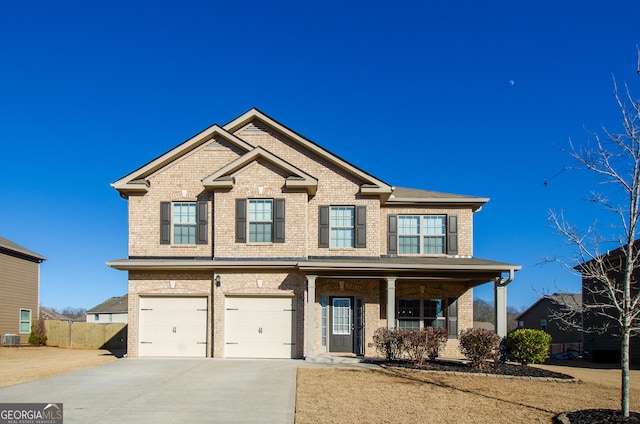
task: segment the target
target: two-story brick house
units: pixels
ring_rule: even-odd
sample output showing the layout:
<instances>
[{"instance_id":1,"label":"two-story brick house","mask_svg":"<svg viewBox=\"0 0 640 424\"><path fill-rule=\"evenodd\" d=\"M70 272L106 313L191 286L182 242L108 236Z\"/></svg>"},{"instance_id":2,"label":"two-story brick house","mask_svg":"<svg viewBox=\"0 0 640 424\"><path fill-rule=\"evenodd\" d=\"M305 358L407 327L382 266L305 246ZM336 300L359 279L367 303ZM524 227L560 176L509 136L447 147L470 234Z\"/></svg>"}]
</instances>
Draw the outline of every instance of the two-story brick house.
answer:
<instances>
[{"instance_id":1,"label":"two-story brick house","mask_svg":"<svg viewBox=\"0 0 640 424\"><path fill-rule=\"evenodd\" d=\"M111 185L129 202L129 258L111 261L107 265L129 272L129 356L193 356L290 358L313 357L334 352L374 356L373 333L379 327L417 328L427 325L442 326L449 329L450 338L445 355L456 356L458 331L472 326L472 287L494 281L499 309L505 309L506 286L520 266L473 258L473 216L489 199L393 187L326 150L254 108L223 126L213 125ZM499 328L507 315L498 313Z\"/></svg>"}]
</instances>

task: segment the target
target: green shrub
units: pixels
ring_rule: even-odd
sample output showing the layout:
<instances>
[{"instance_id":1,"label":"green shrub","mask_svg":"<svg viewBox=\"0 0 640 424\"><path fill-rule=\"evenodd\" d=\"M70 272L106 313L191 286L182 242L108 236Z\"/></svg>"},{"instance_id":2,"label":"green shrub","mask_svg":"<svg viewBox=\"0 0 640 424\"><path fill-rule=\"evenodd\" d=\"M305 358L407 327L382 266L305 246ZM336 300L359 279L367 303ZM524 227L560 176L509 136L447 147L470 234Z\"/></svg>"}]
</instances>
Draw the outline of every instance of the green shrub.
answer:
<instances>
[{"instance_id":1,"label":"green shrub","mask_svg":"<svg viewBox=\"0 0 640 424\"><path fill-rule=\"evenodd\" d=\"M404 336L403 332L397 329L389 329L385 327L381 327L376 330L373 337L373 340L377 350L385 357L387 361L395 361L400 355L403 348L403 340Z\"/></svg>"},{"instance_id":2,"label":"green shrub","mask_svg":"<svg viewBox=\"0 0 640 424\"><path fill-rule=\"evenodd\" d=\"M40 319L35 320L32 324L31 332L28 340L29 344L38 346L42 346L46 345L47 339L45 326L44 321L41 317Z\"/></svg>"},{"instance_id":3,"label":"green shrub","mask_svg":"<svg viewBox=\"0 0 640 424\"><path fill-rule=\"evenodd\" d=\"M470 361L472 366L476 368L482 368L486 360L495 358L499 349L500 337L494 333L488 330L476 328L470 328L461 331L459 337L460 349L463 354Z\"/></svg>"},{"instance_id":4,"label":"green shrub","mask_svg":"<svg viewBox=\"0 0 640 424\"><path fill-rule=\"evenodd\" d=\"M548 358L549 346L551 342L551 336L547 333L541 330L527 329L518 329L509 334L507 338L508 347L510 352L519 364L526 365L533 363L541 363Z\"/></svg>"}]
</instances>

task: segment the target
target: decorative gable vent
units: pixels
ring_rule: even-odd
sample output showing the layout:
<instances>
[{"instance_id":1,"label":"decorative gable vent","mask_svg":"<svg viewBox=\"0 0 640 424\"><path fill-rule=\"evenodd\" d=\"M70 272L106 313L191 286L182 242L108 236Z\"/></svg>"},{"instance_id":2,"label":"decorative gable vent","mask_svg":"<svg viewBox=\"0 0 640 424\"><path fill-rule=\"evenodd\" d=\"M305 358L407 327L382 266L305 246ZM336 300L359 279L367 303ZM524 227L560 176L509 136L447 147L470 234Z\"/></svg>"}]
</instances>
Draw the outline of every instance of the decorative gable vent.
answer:
<instances>
[{"instance_id":1,"label":"decorative gable vent","mask_svg":"<svg viewBox=\"0 0 640 424\"><path fill-rule=\"evenodd\" d=\"M246 132L253 133L261 133L268 132L271 130L265 124L258 122L252 122L247 125L247 126L242 129L242 133Z\"/></svg>"}]
</instances>

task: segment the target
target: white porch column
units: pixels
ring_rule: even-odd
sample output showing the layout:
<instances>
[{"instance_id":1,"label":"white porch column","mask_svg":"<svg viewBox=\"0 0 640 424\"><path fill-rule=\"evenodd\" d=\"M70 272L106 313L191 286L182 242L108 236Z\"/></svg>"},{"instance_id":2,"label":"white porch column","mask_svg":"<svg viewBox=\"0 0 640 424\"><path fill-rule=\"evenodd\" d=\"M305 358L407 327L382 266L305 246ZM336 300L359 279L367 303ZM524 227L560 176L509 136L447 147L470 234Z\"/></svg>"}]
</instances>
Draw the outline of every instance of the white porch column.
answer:
<instances>
[{"instance_id":1,"label":"white porch column","mask_svg":"<svg viewBox=\"0 0 640 424\"><path fill-rule=\"evenodd\" d=\"M396 295L395 297L396 281L396 277L387 277L387 311L388 329L393 329L396 327L395 322L395 303Z\"/></svg>"},{"instance_id":2,"label":"white porch column","mask_svg":"<svg viewBox=\"0 0 640 424\"><path fill-rule=\"evenodd\" d=\"M496 332L498 336L503 337L507 336L507 286L501 279L497 279L494 283L494 300L495 312Z\"/></svg>"},{"instance_id":3,"label":"white porch column","mask_svg":"<svg viewBox=\"0 0 640 424\"><path fill-rule=\"evenodd\" d=\"M315 340L315 284L317 275L307 275L307 326L306 330L307 334L307 351L306 358L308 359L314 356Z\"/></svg>"}]
</instances>

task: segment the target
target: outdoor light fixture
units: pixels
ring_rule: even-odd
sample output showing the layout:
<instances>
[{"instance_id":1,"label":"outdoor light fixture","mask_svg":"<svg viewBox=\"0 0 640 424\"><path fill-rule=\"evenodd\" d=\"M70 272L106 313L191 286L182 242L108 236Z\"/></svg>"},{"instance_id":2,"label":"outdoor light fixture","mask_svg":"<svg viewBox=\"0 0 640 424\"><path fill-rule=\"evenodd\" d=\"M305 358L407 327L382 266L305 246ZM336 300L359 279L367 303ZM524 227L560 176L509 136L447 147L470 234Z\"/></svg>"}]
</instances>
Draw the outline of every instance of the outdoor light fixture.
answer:
<instances>
[{"instance_id":1,"label":"outdoor light fixture","mask_svg":"<svg viewBox=\"0 0 640 424\"><path fill-rule=\"evenodd\" d=\"M221 279L220 275L217 275L215 278L215 283L216 287L220 287L221 283Z\"/></svg>"}]
</instances>

